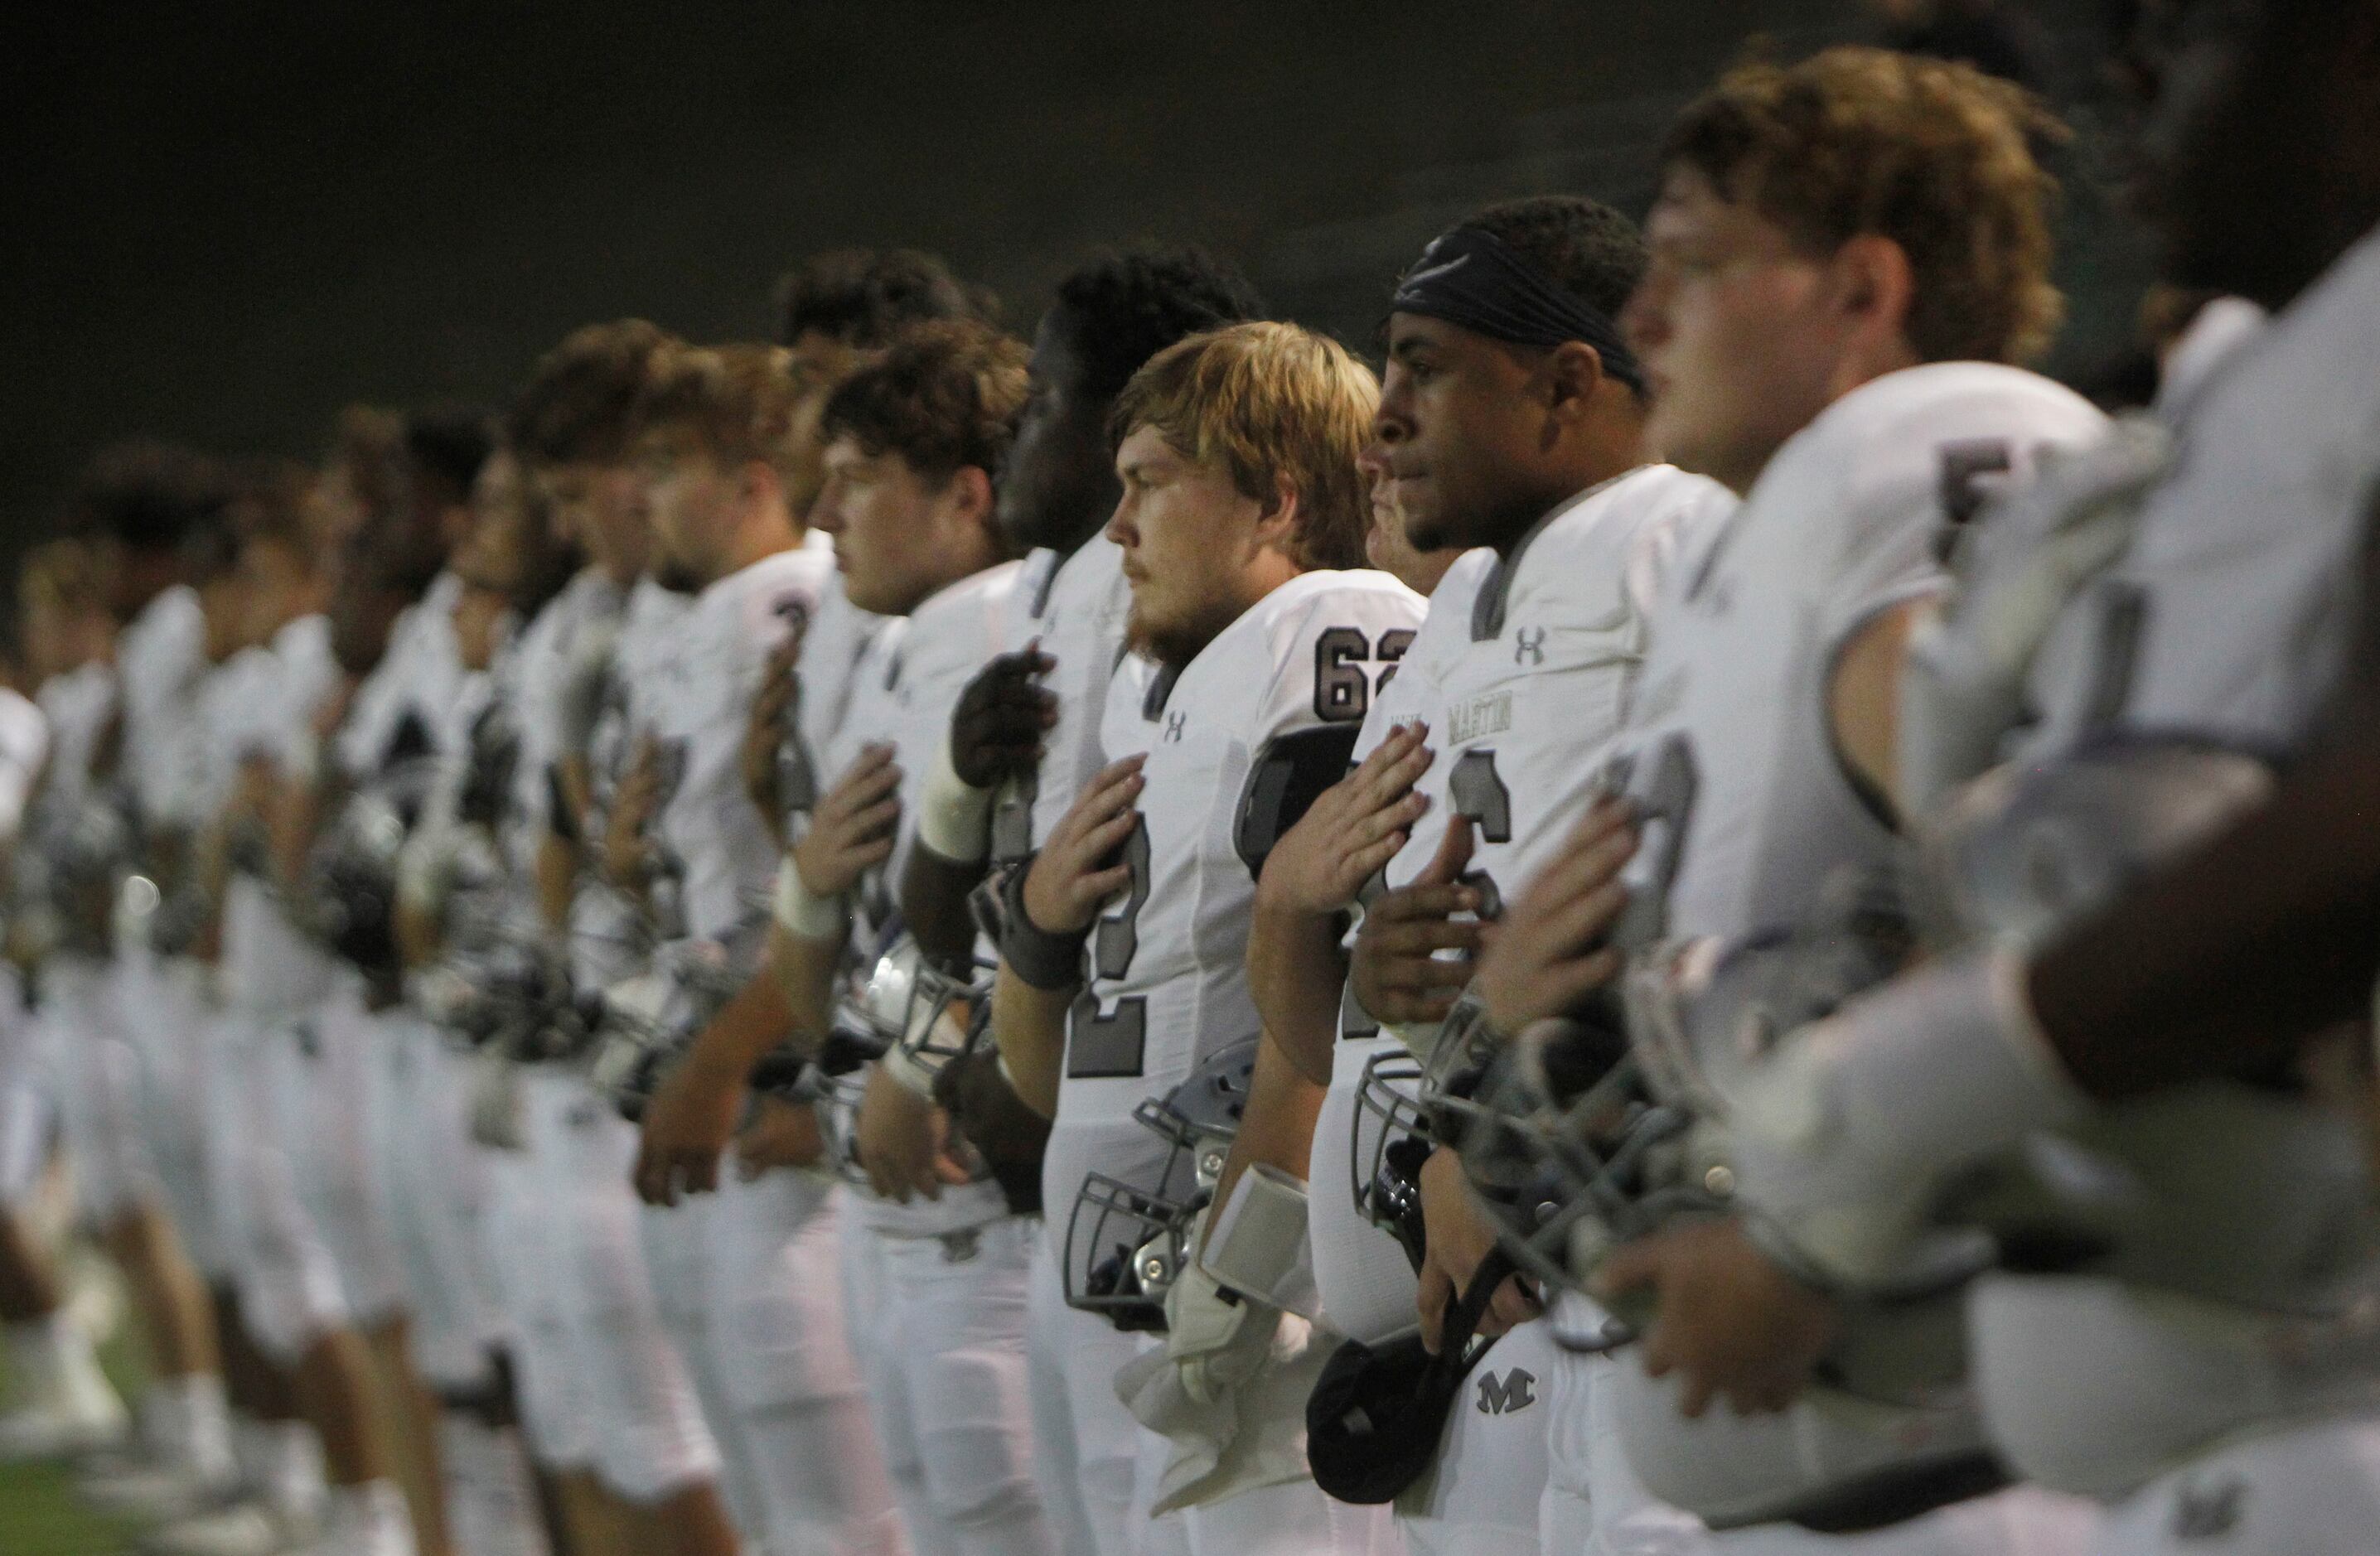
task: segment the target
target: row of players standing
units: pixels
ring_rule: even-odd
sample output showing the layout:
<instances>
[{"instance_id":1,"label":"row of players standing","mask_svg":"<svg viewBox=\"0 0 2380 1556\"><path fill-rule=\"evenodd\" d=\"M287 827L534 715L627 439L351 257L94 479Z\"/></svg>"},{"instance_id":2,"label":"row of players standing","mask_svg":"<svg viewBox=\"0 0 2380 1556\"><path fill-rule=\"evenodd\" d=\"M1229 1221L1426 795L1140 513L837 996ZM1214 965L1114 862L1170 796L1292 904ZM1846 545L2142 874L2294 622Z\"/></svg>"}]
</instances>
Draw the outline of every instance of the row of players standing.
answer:
<instances>
[{"instance_id":1,"label":"row of players standing","mask_svg":"<svg viewBox=\"0 0 2380 1556\"><path fill-rule=\"evenodd\" d=\"M1261 1029L1220 1203L1256 1162L1308 1181L1316 1319L1381 1343L1419 1318L1432 1335L1491 1240L1448 1151L1413 1171L1418 1265L1340 1195L1368 1050L1339 991L1425 1052L1494 909L1511 899L1479 989L1495 1026L1515 1032L1609 978L1602 933L1621 901L1658 935L1735 937L1806 916L1816 881L1889 847L1899 661L1948 526L1970 517L1978 478L2022 482L2041 449L2095 444L2097 412L2014 367L2049 323L2044 196L2013 103L1965 73L1862 55L1732 78L1674 138L1648 278L1623 223L1581 201L1491 209L1439 240L1398 291L1384 395L1329 345L1281 325L1233 328L1175 348L1111 390L1123 495L997 537L992 479L1026 389L1016 350L965 324L910 332L825 399L825 486L808 514L836 541L844 603L791 516L784 362L651 343L619 406L632 432L564 478L645 517L690 606L614 592L617 710L561 729L524 800L583 839L601 814L609 881L552 894L589 945L616 946L624 920L667 928L648 955L711 1005L632 1141L567 1064L527 1080L520 1161L498 1172L490 1222L567 1250L510 1301L532 1434L549 1465L587 1465L623 1501L667 1507L673 1541L741 1526L789 1550L897 1539L953 1549L1466 1549L1667 1539L1750 1550L1826 1545L1790 1519L1841 1486L1939 1463L1985 1430L1964 1402L1847 1413L1808 1396L1785 1416L1728 1423L1620 1361L1568 1354L1519 1282L1493 1293L1489 1377L1390 1526L1319 1495L1300 1446L1324 1348L1307 1324L1184 1264L1138 1295L1164 1312L1163 1342L1128 1336L1065 1301L1123 1312L1064 1234L1092 1174L1149 1188L1163 1158L1132 1114ZM1037 852L1005 893L988 1050L933 1073L914 1043L861 1086L851 1131L871 1193L847 1205L817 1175L721 1170L747 1076L785 1040L822 1051L846 947L881 933L892 901L943 958L978 956L962 902L1004 803L1031 809ZM1904 1550L2163 1549L2162 1503L2098 1536L2091 1510L2023 1487L1899 1518L1861 1543ZM740 761L769 648L798 622L798 718L819 795L780 869ZM1026 449L1077 474L1106 456L1107 407L1065 375L1081 365L1062 306L1038 341ZM1299 785L1311 730L1361 722L1370 760L1298 827L1248 828L1251 774ZM1815 261L1791 239L1829 206L1819 167L1874 174L1918 146L1937 203L1826 231ZM2001 1443L2042 1482L2117 1496L2173 1471L2152 1457L2122 1483ZM552 710L585 709L587 660L565 616L547 637ZM1607 779L1647 823L1621 890L1610 813L1564 832ZM608 793L574 806L566 754L577 734L622 754ZM1374 462L1373 541L1410 584L1354 573L1359 457ZM565 346L552 370L636 357L635 330ZM650 1197L719 1186L700 1210L627 1211L628 1161ZM744 1151L809 1154L799 1118L777 1115ZM765 972L738 957L777 868ZM993 561L1021 538L1073 540L1023 565ZM1038 467L1010 449L1002 518ZM1645 461L1647 441L1742 495ZM2353 1517L2338 1495L2267 1517ZM868 632L837 622L855 604L903 620ZM1348 958L1340 916L1369 898ZM371 1259L332 1251L351 1289Z\"/></svg>"}]
</instances>

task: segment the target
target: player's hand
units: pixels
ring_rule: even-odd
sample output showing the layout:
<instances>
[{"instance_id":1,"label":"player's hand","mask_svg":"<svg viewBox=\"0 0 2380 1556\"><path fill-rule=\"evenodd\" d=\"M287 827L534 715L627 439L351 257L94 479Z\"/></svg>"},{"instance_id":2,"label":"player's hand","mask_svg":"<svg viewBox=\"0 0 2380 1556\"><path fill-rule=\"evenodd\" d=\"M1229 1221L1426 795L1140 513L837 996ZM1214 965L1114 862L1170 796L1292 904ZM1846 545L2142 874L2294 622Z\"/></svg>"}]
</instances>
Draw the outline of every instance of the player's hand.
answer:
<instances>
[{"instance_id":1,"label":"player's hand","mask_svg":"<svg viewBox=\"0 0 2380 1556\"><path fill-rule=\"evenodd\" d=\"M1351 957L1350 979L1360 1005L1383 1023L1426 1023L1443 1019L1469 980L1486 929L1479 921L1453 918L1459 912L1475 912L1481 902L1478 891L1459 882L1472 852L1472 826L1468 817L1451 817L1438 851L1423 872L1406 886L1383 893L1367 907ZM1436 954L1448 949L1461 954L1453 958Z\"/></svg>"},{"instance_id":2,"label":"player's hand","mask_svg":"<svg viewBox=\"0 0 2380 1556\"><path fill-rule=\"evenodd\" d=\"M1038 640L1020 650L998 656L986 664L961 694L953 715L950 749L953 770L962 782L976 789L990 789L1007 777L1038 771L1043 738L1057 720L1057 698L1038 681L1056 665L1053 658L1038 650Z\"/></svg>"},{"instance_id":3,"label":"player's hand","mask_svg":"<svg viewBox=\"0 0 2380 1556\"><path fill-rule=\"evenodd\" d=\"M801 648L804 628L797 623L785 639L767 659L748 715L740 751L740 769L744 788L781 850L785 841L783 833L784 804L779 783L780 757L798 700L798 677L794 666Z\"/></svg>"},{"instance_id":4,"label":"player's hand","mask_svg":"<svg viewBox=\"0 0 2380 1556\"><path fill-rule=\"evenodd\" d=\"M834 897L855 887L868 870L884 863L894 850L901 810L899 787L903 774L891 745L876 743L865 747L851 767L815 807L808 830L791 853L804 885L815 897Z\"/></svg>"},{"instance_id":5,"label":"player's hand","mask_svg":"<svg viewBox=\"0 0 2380 1556\"><path fill-rule=\"evenodd\" d=\"M735 1153L740 1175L747 1182L777 1168L814 1166L824 1156L824 1142L814 1109L809 1104L763 1094L757 1098L753 1115L735 1138Z\"/></svg>"},{"instance_id":6,"label":"player's hand","mask_svg":"<svg viewBox=\"0 0 2380 1556\"><path fill-rule=\"evenodd\" d=\"M1410 829L1427 809L1427 797L1413 790L1436 756L1427 743L1427 727L1417 723L1395 727L1351 774L1318 796L1299 821L1279 839L1267 857L1257 887L1257 908L1309 917L1336 913L1354 902L1361 889L1405 845Z\"/></svg>"},{"instance_id":7,"label":"player's hand","mask_svg":"<svg viewBox=\"0 0 2380 1556\"><path fill-rule=\"evenodd\" d=\"M1031 924L1048 934L1064 934L1087 929L1111 897L1131 886L1131 869L1117 856L1140 820L1135 802L1146 784L1141 771L1146 757L1135 755L1108 765L1090 781L1035 858L1023 889L1023 903Z\"/></svg>"},{"instance_id":8,"label":"player's hand","mask_svg":"<svg viewBox=\"0 0 2380 1556\"><path fill-rule=\"evenodd\" d=\"M747 1094L743 1079L691 1058L678 1064L661 1083L647 1106L641 1124L638 1157L631 1174L638 1193L649 1204L675 1205L683 1196L710 1192L717 1188L720 1161L743 1116Z\"/></svg>"},{"instance_id":9,"label":"player's hand","mask_svg":"<svg viewBox=\"0 0 2380 1556\"><path fill-rule=\"evenodd\" d=\"M1568 1013L1621 971L1622 955L1603 940L1626 906L1629 893L1618 877L1635 849L1636 838L1627 807L1621 800L1599 799L1572 831L1560 850L1508 909L1480 964L1476 986L1489 1021L1500 1031L1516 1034L1536 1020Z\"/></svg>"},{"instance_id":10,"label":"player's hand","mask_svg":"<svg viewBox=\"0 0 2380 1556\"><path fill-rule=\"evenodd\" d=\"M1748 1239L1737 1219L1683 1224L1625 1246L1607 1259L1597 1278L1597 1292L1609 1301L1641 1293L1655 1298L1657 1317L1641 1340L1644 1366L1654 1378L1681 1373L1680 1408L1688 1418L1700 1416L1715 1398L1726 1397L1739 1414L1782 1410L1799 1395L1839 1330L1839 1310L1830 1299L1791 1277Z\"/></svg>"},{"instance_id":11,"label":"player's hand","mask_svg":"<svg viewBox=\"0 0 2380 1556\"><path fill-rule=\"evenodd\" d=\"M1440 1149L1425 1162L1420 1177L1427 1249L1420 1276L1417 1309L1425 1348L1433 1355L1440 1350L1445 1316L1468 1288L1479 1266L1496 1245L1495 1234L1479 1210L1456 1153ZM1543 1310L1520 1276L1514 1275L1499 1287L1474 1331L1475 1336L1492 1338L1536 1316Z\"/></svg>"},{"instance_id":12,"label":"player's hand","mask_svg":"<svg viewBox=\"0 0 2380 1556\"><path fill-rule=\"evenodd\" d=\"M943 1185L967 1183L970 1174L948 1156L948 1117L929 1099L920 1096L879 1069L871 1073L863 1094L855 1128L856 1156L877 1194L905 1205L914 1194L937 1200Z\"/></svg>"},{"instance_id":13,"label":"player's hand","mask_svg":"<svg viewBox=\"0 0 2380 1556\"><path fill-rule=\"evenodd\" d=\"M606 879L624 890L634 890L643 885L647 866L647 833L658 802L660 773L659 747L649 734L638 742L627 771L615 790L607 821L602 857Z\"/></svg>"}]
</instances>

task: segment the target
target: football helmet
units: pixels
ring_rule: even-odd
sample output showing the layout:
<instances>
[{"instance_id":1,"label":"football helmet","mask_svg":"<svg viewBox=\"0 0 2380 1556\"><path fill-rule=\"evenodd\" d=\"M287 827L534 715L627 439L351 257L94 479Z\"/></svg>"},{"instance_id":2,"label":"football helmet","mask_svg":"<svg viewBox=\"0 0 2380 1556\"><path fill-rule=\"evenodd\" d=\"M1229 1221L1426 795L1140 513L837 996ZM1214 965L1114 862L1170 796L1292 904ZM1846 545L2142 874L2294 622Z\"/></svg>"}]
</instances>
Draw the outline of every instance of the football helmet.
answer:
<instances>
[{"instance_id":1,"label":"football helmet","mask_svg":"<svg viewBox=\"0 0 2380 1556\"><path fill-rule=\"evenodd\" d=\"M419 755L393 761L348 796L310 852L298 915L322 942L341 957L371 973L394 977L400 963L395 937L400 861L407 840L424 813L437 774L434 760Z\"/></svg>"},{"instance_id":2,"label":"football helmet","mask_svg":"<svg viewBox=\"0 0 2380 1556\"><path fill-rule=\"evenodd\" d=\"M589 1044L590 1082L610 1095L622 1116L635 1123L667 1072L709 1023L741 990L758 969L765 931L765 922L741 924L727 939L675 941L659 949L650 970L605 988L595 1006Z\"/></svg>"},{"instance_id":3,"label":"football helmet","mask_svg":"<svg viewBox=\"0 0 2380 1556\"><path fill-rule=\"evenodd\" d=\"M1194 1220L1209 1203L1244 1114L1256 1061L1257 1039L1250 1037L1218 1052L1163 1096L1148 1098L1135 1110L1134 1118L1166 1144L1162 1163L1143 1184L1132 1184L1098 1173L1087 1174L1069 1220L1063 1258L1067 1301L1075 1307L1101 1314L1127 1333L1165 1330L1165 1295L1189 1258Z\"/></svg>"}]
</instances>

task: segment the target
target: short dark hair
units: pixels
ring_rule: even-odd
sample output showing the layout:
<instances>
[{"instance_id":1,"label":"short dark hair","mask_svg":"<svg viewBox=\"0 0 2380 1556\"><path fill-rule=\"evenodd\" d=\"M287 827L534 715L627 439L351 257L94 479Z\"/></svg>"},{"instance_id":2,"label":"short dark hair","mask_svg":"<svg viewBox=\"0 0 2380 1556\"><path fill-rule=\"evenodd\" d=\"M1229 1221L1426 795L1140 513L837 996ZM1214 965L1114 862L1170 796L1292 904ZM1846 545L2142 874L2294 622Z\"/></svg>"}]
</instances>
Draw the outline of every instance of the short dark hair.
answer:
<instances>
[{"instance_id":1,"label":"short dark hair","mask_svg":"<svg viewBox=\"0 0 2380 1556\"><path fill-rule=\"evenodd\" d=\"M828 401L820 417L820 435L829 441L848 436L871 456L896 455L923 477L940 481L970 466L995 472L1007 453L1026 401L1027 349L1022 342L978 321L941 320L914 325L895 337L888 348L844 379Z\"/></svg>"},{"instance_id":2,"label":"short dark hair","mask_svg":"<svg viewBox=\"0 0 2380 1556\"><path fill-rule=\"evenodd\" d=\"M960 319L990 322L998 315L998 300L988 289L962 283L940 257L918 249L851 248L822 251L800 262L780 280L781 343L790 346L810 334L864 349L882 348L906 325L932 320Z\"/></svg>"},{"instance_id":3,"label":"short dark hair","mask_svg":"<svg viewBox=\"0 0 2380 1556\"><path fill-rule=\"evenodd\" d=\"M108 538L135 552L169 553L179 550L192 531L220 523L231 495L231 485L220 463L188 447L141 439L117 444L102 450L86 467L69 505L67 529L78 535Z\"/></svg>"},{"instance_id":4,"label":"short dark hair","mask_svg":"<svg viewBox=\"0 0 2380 1556\"><path fill-rule=\"evenodd\" d=\"M442 500L442 505L467 501L480 468L497 446L497 428L492 416L476 407L439 407L407 414L403 442L418 495L428 486L429 494Z\"/></svg>"},{"instance_id":5,"label":"short dark hair","mask_svg":"<svg viewBox=\"0 0 2380 1556\"><path fill-rule=\"evenodd\" d=\"M1646 249L1638 225L1612 207L1585 197L1553 195L1498 202L1475 212L1460 225L1488 234L1536 267L1545 278L1616 320L1646 269Z\"/></svg>"},{"instance_id":6,"label":"short dark hair","mask_svg":"<svg viewBox=\"0 0 2380 1556\"><path fill-rule=\"evenodd\" d=\"M1060 283L1055 296L1068 326L1068 340L1084 370L1083 393L1093 401L1111 401L1146 361L1184 337L1264 317L1265 306L1253 286L1235 268L1196 249L1150 249L1107 254L1079 268Z\"/></svg>"},{"instance_id":7,"label":"short dark hair","mask_svg":"<svg viewBox=\"0 0 2380 1556\"><path fill-rule=\"evenodd\" d=\"M1754 64L1737 67L1685 109L1669 132L1661 164L1697 171L1728 201L1747 204L1812 253L1829 254L1854 237L1874 234L1894 241L1907 256L1915 285L1905 333L1922 360L2025 361L2045 350L2062 315L2062 299L2051 278L2054 244L2050 217L2058 185L2034 156L2032 140L2062 137L2064 127L2023 89L1961 65L1864 47L1840 46L1793 65Z\"/></svg>"},{"instance_id":8,"label":"short dark hair","mask_svg":"<svg viewBox=\"0 0 2380 1556\"><path fill-rule=\"evenodd\" d=\"M540 358L511 406L506 436L516 456L531 466L614 462L624 457L636 432L635 408L649 383L657 356L675 342L673 336L647 320L627 319L582 326Z\"/></svg>"}]
</instances>

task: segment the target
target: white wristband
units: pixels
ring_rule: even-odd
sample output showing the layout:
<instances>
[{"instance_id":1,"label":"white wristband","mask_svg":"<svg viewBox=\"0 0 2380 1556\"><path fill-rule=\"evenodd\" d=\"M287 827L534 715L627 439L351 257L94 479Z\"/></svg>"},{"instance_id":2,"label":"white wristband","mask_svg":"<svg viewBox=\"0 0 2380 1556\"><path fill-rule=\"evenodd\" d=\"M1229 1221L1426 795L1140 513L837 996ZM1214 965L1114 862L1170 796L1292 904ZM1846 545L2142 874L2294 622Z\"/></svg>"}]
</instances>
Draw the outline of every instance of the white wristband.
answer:
<instances>
[{"instance_id":1,"label":"white wristband","mask_svg":"<svg viewBox=\"0 0 2380 1556\"><path fill-rule=\"evenodd\" d=\"M773 912L776 922L789 936L805 941L835 941L845 933L849 920L849 908L842 894L820 897L808 891L792 857L782 858L773 896Z\"/></svg>"},{"instance_id":2,"label":"white wristband","mask_svg":"<svg viewBox=\"0 0 2380 1556\"><path fill-rule=\"evenodd\" d=\"M953 863L973 863L982 860L990 852L990 819L995 791L969 786L956 772L947 735L936 745L934 757L923 783L918 804L917 837L938 857Z\"/></svg>"}]
</instances>

